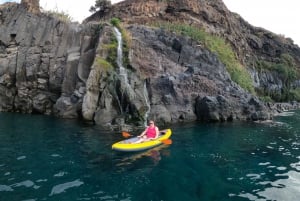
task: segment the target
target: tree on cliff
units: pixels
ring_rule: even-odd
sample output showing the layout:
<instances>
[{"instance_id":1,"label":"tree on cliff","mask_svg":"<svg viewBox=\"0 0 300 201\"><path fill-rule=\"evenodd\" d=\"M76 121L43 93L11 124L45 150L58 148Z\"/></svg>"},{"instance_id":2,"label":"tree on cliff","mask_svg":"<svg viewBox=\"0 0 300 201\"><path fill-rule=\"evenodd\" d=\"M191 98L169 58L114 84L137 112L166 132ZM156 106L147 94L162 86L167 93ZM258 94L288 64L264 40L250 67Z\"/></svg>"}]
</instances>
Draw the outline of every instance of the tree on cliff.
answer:
<instances>
[{"instance_id":1,"label":"tree on cliff","mask_svg":"<svg viewBox=\"0 0 300 201\"><path fill-rule=\"evenodd\" d=\"M111 0L96 0L95 3L95 5L90 7L90 11L89 9L90 12L103 11L110 8L111 6Z\"/></svg>"}]
</instances>

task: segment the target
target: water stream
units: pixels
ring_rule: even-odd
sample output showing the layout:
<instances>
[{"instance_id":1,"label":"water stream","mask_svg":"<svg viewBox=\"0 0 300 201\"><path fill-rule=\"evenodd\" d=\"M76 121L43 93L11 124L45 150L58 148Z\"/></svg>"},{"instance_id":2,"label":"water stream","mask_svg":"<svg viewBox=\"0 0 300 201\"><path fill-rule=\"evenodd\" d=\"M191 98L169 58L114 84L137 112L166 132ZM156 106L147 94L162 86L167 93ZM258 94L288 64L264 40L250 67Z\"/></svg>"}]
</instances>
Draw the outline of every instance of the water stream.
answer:
<instances>
[{"instance_id":1,"label":"water stream","mask_svg":"<svg viewBox=\"0 0 300 201\"><path fill-rule=\"evenodd\" d=\"M135 93L130 84L128 78L128 73L126 69L123 65L123 56L122 45L123 47L122 35L118 28L114 27L114 32L118 42L117 55L117 62L119 69L119 74L121 78L121 84L124 84L121 86L125 86L126 87L121 90L122 92L121 102L120 100L119 100L121 107L121 113L123 112L122 109L122 103L124 98L124 94L127 90L129 93L130 94L135 96ZM145 126L147 126L147 120L151 109L149 101L148 94L146 86L146 82L144 83L143 94L144 98L147 109L144 116ZM132 98L136 98L134 97L129 97Z\"/></svg>"},{"instance_id":2,"label":"water stream","mask_svg":"<svg viewBox=\"0 0 300 201\"><path fill-rule=\"evenodd\" d=\"M144 118L145 122L144 123L145 127L147 126L147 122L151 108L148 98L149 96L148 97L147 84L145 80L144 85L144 90L142 91L144 91L143 95L144 94L145 101L147 108L147 112L146 110Z\"/></svg>"},{"instance_id":3,"label":"water stream","mask_svg":"<svg viewBox=\"0 0 300 201\"><path fill-rule=\"evenodd\" d=\"M119 69L119 75L123 78L122 82L123 81L126 86L126 87L130 87L128 80L128 74L126 69L124 68L123 63L123 53L122 48L123 44L122 40L122 36L119 30L115 27L114 26L114 31L115 35L117 38L118 43L117 54L117 62Z\"/></svg>"}]
</instances>

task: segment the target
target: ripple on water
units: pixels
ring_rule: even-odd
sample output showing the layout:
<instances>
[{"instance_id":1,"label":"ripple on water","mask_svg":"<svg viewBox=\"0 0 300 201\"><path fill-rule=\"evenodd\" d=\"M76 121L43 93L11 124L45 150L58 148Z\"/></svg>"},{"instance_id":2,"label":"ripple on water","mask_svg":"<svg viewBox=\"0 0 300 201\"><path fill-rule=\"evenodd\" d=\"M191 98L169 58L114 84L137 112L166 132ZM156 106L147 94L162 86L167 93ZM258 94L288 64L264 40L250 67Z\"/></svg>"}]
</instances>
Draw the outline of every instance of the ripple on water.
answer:
<instances>
[{"instance_id":1,"label":"ripple on water","mask_svg":"<svg viewBox=\"0 0 300 201\"><path fill-rule=\"evenodd\" d=\"M21 156L17 157L17 160L21 160L26 159L26 156Z\"/></svg>"},{"instance_id":2,"label":"ripple on water","mask_svg":"<svg viewBox=\"0 0 300 201\"><path fill-rule=\"evenodd\" d=\"M5 191L13 191L13 190L10 186L4 185L0 185L0 192Z\"/></svg>"},{"instance_id":3,"label":"ripple on water","mask_svg":"<svg viewBox=\"0 0 300 201\"><path fill-rule=\"evenodd\" d=\"M262 191L258 192L258 195L267 199L268 200L277 200L292 201L299 200L300 194L300 190L299 192L300 186L300 174L294 171L290 171L286 174L287 178L285 179L280 179L275 181L271 183L272 187L266 188Z\"/></svg>"},{"instance_id":4,"label":"ripple on water","mask_svg":"<svg viewBox=\"0 0 300 201\"><path fill-rule=\"evenodd\" d=\"M26 180L12 185L10 186L14 187L21 187L19 186L29 187L27 188L34 186L34 182L33 182L30 180Z\"/></svg>"},{"instance_id":5,"label":"ripple on water","mask_svg":"<svg viewBox=\"0 0 300 201\"><path fill-rule=\"evenodd\" d=\"M39 179L35 181L38 183L43 182L47 182L49 180L45 179Z\"/></svg>"},{"instance_id":6,"label":"ripple on water","mask_svg":"<svg viewBox=\"0 0 300 201\"><path fill-rule=\"evenodd\" d=\"M287 169L288 168L281 166L276 168L278 169L276 170L283 171Z\"/></svg>"},{"instance_id":7,"label":"ripple on water","mask_svg":"<svg viewBox=\"0 0 300 201\"><path fill-rule=\"evenodd\" d=\"M100 200L107 201L116 200L127 201L131 201L132 199L132 198L129 194L125 193L115 194L111 195L103 191L98 191L94 193L93 194L92 198L90 195L86 194L83 195L83 197L76 199L79 200Z\"/></svg>"},{"instance_id":8,"label":"ripple on water","mask_svg":"<svg viewBox=\"0 0 300 201\"><path fill-rule=\"evenodd\" d=\"M252 180L256 180L261 179L261 175L259 174L247 174L246 176L250 178Z\"/></svg>"},{"instance_id":9,"label":"ripple on water","mask_svg":"<svg viewBox=\"0 0 300 201\"><path fill-rule=\"evenodd\" d=\"M7 172L3 175L6 176L7 176L11 174L10 172Z\"/></svg>"},{"instance_id":10,"label":"ripple on water","mask_svg":"<svg viewBox=\"0 0 300 201\"><path fill-rule=\"evenodd\" d=\"M54 175L54 177L61 177L69 173L61 171L60 172Z\"/></svg>"},{"instance_id":11,"label":"ripple on water","mask_svg":"<svg viewBox=\"0 0 300 201\"><path fill-rule=\"evenodd\" d=\"M38 189L41 187L36 185L35 184L35 183L30 180L27 180L17 183L11 185L11 187L25 187L30 188L32 187L34 189Z\"/></svg>"},{"instance_id":12,"label":"ripple on water","mask_svg":"<svg viewBox=\"0 0 300 201\"><path fill-rule=\"evenodd\" d=\"M293 116L294 114L294 112L283 112L276 115L277 116L283 116L281 117Z\"/></svg>"},{"instance_id":13,"label":"ripple on water","mask_svg":"<svg viewBox=\"0 0 300 201\"><path fill-rule=\"evenodd\" d=\"M262 162L257 165L262 166L270 165L272 163L268 162Z\"/></svg>"},{"instance_id":14,"label":"ripple on water","mask_svg":"<svg viewBox=\"0 0 300 201\"><path fill-rule=\"evenodd\" d=\"M281 179L276 180L272 182L273 181L259 181L257 184L264 186L265 186L265 188L254 190L251 192L245 192L243 191L239 194L229 194L230 197L236 197L234 196L246 198L249 200L257 201L259 200L263 201L268 200L277 200L292 201L299 200L300 194L300 175L295 171L290 171L284 174L277 174L276 176ZM255 180L260 178L258 174L248 174L247 177L251 177L250 178Z\"/></svg>"},{"instance_id":15,"label":"ripple on water","mask_svg":"<svg viewBox=\"0 0 300 201\"><path fill-rule=\"evenodd\" d=\"M65 191L66 190L70 188L82 186L81 185L85 183L83 182L78 179L74 181L61 184L59 184L53 187L49 196L52 196L56 194L64 193Z\"/></svg>"},{"instance_id":16,"label":"ripple on water","mask_svg":"<svg viewBox=\"0 0 300 201\"><path fill-rule=\"evenodd\" d=\"M57 154L53 154L50 156L55 157L63 157L61 155Z\"/></svg>"},{"instance_id":17,"label":"ripple on water","mask_svg":"<svg viewBox=\"0 0 300 201\"><path fill-rule=\"evenodd\" d=\"M296 162L298 163L294 163L290 164L290 166L298 171L300 171L300 162Z\"/></svg>"}]
</instances>

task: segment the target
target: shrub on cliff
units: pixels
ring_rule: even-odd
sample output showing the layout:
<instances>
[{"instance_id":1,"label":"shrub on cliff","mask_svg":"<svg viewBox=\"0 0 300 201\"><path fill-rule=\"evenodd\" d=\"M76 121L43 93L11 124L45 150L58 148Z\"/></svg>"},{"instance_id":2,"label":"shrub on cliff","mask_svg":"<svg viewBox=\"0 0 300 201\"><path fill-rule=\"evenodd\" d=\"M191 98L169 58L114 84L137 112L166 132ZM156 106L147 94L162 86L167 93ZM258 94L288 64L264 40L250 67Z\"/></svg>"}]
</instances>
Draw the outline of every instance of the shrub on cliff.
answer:
<instances>
[{"instance_id":1,"label":"shrub on cliff","mask_svg":"<svg viewBox=\"0 0 300 201\"><path fill-rule=\"evenodd\" d=\"M300 89L298 88L296 89L291 89L289 92L290 100L294 100L300 102Z\"/></svg>"},{"instance_id":2,"label":"shrub on cliff","mask_svg":"<svg viewBox=\"0 0 300 201\"><path fill-rule=\"evenodd\" d=\"M282 81L283 85L282 91L281 92L273 93L265 92L269 90L260 90L263 92L259 94L263 95L262 96L266 95L270 96L273 100L278 101L286 101L295 100L299 101L300 100L300 96L299 89L291 89L291 86L293 82L294 81L300 77L300 73L296 66L294 59L291 55L287 54L282 54L277 62L271 62L263 60L258 60L256 63L256 68L261 71L266 72L275 72Z\"/></svg>"},{"instance_id":3,"label":"shrub on cliff","mask_svg":"<svg viewBox=\"0 0 300 201\"><path fill-rule=\"evenodd\" d=\"M88 11L92 12L103 11L110 8L111 6L111 1L109 0L96 0L95 3L95 5L90 7L90 10Z\"/></svg>"},{"instance_id":4,"label":"shrub on cliff","mask_svg":"<svg viewBox=\"0 0 300 201\"><path fill-rule=\"evenodd\" d=\"M127 31L122 24L120 19L113 17L110 21L110 23L114 26L118 28L121 33L123 41L122 45L123 57L123 63L124 67L130 67L129 54L129 50L131 46L132 41L132 37L130 33L130 32Z\"/></svg>"},{"instance_id":5,"label":"shrub on cliff","mask_svg":"<svg viewBox=\"0 0 300 201\"><path fill-rule=\"evenodd\" d=\"M278 73L280 77L284 82L284 84L288 86L292 81L296 80L300 76L295 63L294 59L288 54L282 54L279 61L275 63L276 62L270 62L263 60L258 60L256 63L256 68L262 71L273 71Z\"/></svg>"},{"instance_id":6,"label":"shrub on cliff","mask_svg":"<svg viewBox=\"0 0 300 201\"><path fill-rule=\"evenodd\" d=\"M48 16L50 16L64 22L72 22L73 20L73 19L68 13L64 11L60 11L57 9L53 10L42 10L42 12L46 14Z\"/></svg>"},{"instance_id":7,"label":"shrub on cliff","mask_svg":"<svg viewBox=\"0 0 300 201\"><path fill-rule=\"evenodd\" d=\"M238 84L243 88L249 92L254 93L254 89L251 77L249 73L239 62L235 56L234 52L231 47L223 38L216 36L210 34L199 28L184 24L169 23L163 22L165 23L157 23L153 24L153 26L162 28L176 33L182 35L187 36L191 38L196 41L200 42L202 44L212 52L214 52L225 66L230 75L232 80Z\"/></svg>"}]
</instances>

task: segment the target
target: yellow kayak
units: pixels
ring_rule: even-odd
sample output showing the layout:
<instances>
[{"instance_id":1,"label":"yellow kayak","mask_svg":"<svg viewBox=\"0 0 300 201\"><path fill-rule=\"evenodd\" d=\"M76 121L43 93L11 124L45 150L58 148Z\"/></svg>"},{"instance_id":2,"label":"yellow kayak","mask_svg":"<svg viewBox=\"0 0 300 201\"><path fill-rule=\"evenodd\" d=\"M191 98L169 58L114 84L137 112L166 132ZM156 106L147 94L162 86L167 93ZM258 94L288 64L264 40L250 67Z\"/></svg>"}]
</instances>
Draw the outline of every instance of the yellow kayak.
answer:
<instances>
[{"instance_id":1,"label":"yellow kayak","mask_svg":"<svg viewBox=\"0 0 300 201\"><path fill-rule=\"evenodd\" d=\"M123 140L113 144L112 147L113 150L129 152L146 150L151 148L162 144L164 140L166 140L170 138L171 134L172 134L171 129L168 129L160 131L160 136L156 139L138 143L133 143L139 139L138 137L134 137L129 139Z\"/></svg>"}]
</instances>

